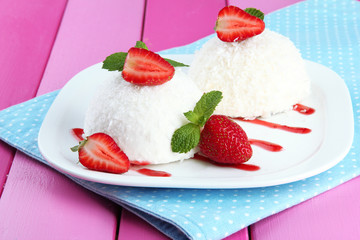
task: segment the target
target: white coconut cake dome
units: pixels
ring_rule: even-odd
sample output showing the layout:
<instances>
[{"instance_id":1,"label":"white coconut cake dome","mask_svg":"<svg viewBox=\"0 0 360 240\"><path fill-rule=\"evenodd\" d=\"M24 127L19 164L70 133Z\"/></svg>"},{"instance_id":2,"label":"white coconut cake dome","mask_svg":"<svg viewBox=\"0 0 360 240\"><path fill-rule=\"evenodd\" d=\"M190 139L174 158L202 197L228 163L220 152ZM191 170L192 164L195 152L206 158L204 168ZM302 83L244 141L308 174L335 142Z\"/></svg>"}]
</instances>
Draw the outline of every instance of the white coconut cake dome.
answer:
<instances>
[{"instance_id":1,"label":"white coconut cake dome","mask_svg":"<svg viewBox=\"0 0 360 240\"><path fill-rule=\"evenodd\" d=\"M202 91L207 92L211 90L218 90L223 92L223 99L217 107L214 113L227 115L233 117L242 117L246 118L265 117L291 109L293 105L304 99L310 92L310 81L305 68L305 64L299 51L290 39L282 35L267 29L265 29L263 33L240 42L229 43L223 42L216 37L209 40L196 54L189 70L189 74Z\"/></svg>"},{"instance_id":2,"label":"white coconut cake dome","mask_svg":"<svg viewBox=\"0 0 360 240\"><path fill-rule=\"evenodd\" d=\"M85 118L84 131L87 136L97 132L102 132L111 136L128 157L130 161L135 161L144 163L157 164L167 163L190 158L195 154L196 148L186 153L176 153L171 151L171 139L174 132L183 125L188 122L183 113L193 109L196 103L201 98L202 93L192 80L180 68L176 68L174 76L171 80L161 85L153 86L140 86L129 83L123 79L120 72L116 73L113 78L107 79L93 98L88 108Z\"/></svg>"}]
</instances>

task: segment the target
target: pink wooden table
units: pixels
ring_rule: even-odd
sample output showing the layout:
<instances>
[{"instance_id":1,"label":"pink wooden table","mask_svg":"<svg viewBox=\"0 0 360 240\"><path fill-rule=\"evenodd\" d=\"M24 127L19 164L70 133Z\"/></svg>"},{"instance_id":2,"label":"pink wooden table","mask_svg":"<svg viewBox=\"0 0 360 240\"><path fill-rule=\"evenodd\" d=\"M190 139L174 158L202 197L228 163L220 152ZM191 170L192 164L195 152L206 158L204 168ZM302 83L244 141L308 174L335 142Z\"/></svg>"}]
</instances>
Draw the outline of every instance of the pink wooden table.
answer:
<instances>
[{"instance_id":1,"label":"pink wooden table","mask_svg":"<svg viewBox=\"0 0 360 240\"><path fill-rule=\"evenodd\" d=\"M102 61L109 54L119 51L125 51L134 44L136 40L144 40L153 52L189 43L212 33L217 13L226 3L243 7L257 7L268 13L298 1L294 0L285 1L237 0L222 1L218 0L179 0L175 1L157 0L106 0L56 0L1 0L0 8L0 110L7 107L60 88L77 72L91 65ZM0 239L167 239L167 237L137 217L118 206L84 189L62 175L0 142L0 186L3 186L0 201ZM359 221L360 215L360 203L359 198L360 176L310 200L260 221L232 235L227 239L256 239L260 240L297 239L360 239Z\"/></svg>"}]
</instances>

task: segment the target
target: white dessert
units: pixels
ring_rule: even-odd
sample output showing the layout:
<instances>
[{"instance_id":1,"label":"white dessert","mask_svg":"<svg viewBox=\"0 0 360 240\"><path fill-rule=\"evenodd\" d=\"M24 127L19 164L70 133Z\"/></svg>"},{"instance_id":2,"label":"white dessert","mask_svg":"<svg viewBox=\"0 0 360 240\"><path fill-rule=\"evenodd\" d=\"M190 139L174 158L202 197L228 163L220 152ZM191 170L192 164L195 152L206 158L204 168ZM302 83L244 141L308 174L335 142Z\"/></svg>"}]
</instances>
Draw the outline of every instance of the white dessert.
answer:
<instances>
[{"instance_id":1,"label":"white dessert","mask_svg":"<svg viewBox=\"0 0 360 240\"><path fill-rule=\"evenodd\" d=\"M125 81L121 76L121 72L115 73L113 78L107 79L93 98L86 113L84 131L86 135L90 135L96 132L102 132L111 136L128 157L130 161L134 161L153 164L161 164L191 158L195 154L196 148L187 153L174 153L171 149L171 139L174 131L188 122L183 113L193 109L196 103L201 98L202 93L190 78L177 67L174 77L169 81L161 85L153 86L138 86Z\"/></svg>"},{"instance_id":2,"label":"white dessert","mask_svg":"<svg viewBox=\"0 0 360 240\"><path fill-rule=\"evenodd\" d=\"M218 90L223 92L223 99L217 107L215 113L227 115L233 117L242 117L246 118L265 117L281 112L292 109L292 106L305 98L310 92L310 81L305 68L304 62L299 51L290 39L284 36L266 29L261 34L240 42L231 43L223 42L216 37L211 39L195 54L195 58L189 69L189 74L194 80L201 90L205 92L212 90Z\"/></svg>"}]
</instances>

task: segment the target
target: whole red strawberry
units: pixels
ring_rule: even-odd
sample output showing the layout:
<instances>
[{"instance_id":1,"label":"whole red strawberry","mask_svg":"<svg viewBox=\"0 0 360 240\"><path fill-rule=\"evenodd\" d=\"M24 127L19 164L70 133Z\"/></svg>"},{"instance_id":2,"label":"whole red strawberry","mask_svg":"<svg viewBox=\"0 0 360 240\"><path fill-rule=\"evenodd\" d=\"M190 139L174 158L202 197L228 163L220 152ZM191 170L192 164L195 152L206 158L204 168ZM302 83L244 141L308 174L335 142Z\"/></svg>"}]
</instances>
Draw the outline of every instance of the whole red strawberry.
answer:
<instances>
[{"instance_id":1,"label":"whole red strawberry","mask_svg":"<svg viewBox=\"0 0 360 240\"><path fill-rule=\"evenodd\" d=\"M237 7L233 6L228 6L219 11L217 20L215 30L219 39L226 42L232 42L241 41L259 34L263 32L265 28L265 24L263 20L257 17L252 15Z\"/></svg>"},{"instance_id":2,"label":"whole red strawberry","mask_svg":"<svg viewBox=\"0 0 360 240\"><path fill-rule=\"evenodd\" d=\"M173 66L159 55L151 51L141 48L134 47L129 50L127 55L122 73L122 77L127 81L137 85L148 85L146 86L155 85L159 85L164 83L168 81L174 76L175 70Z\"/></svg>"},{"instance_id":3,"label":"whole red strawberry","mask_svg":"<svg viewBox=\"0 0 360 240\"><path fill-rule=\"evenodd\" d=\"M85 139L81 141L79 145L70 149L73 151L78 151L79 160L82 165L89 169L106 172L115 173L124 173L128 171L130 166L129 160L125 153L121 150L113 139L108 135L104 133L95 133Z\"/></svg>"},{"instance_id":4,"label":"whole red strawberry","mask_svg":"<svg viewBox=\"0 0 360 240\"><path fill-rule=\"evenodd\" d=\"M226 164L239 164L247 161L251 158L252 154L252 149L247 136L244 130L236 123L227 117L222 115L212 115L206 123L201 133L199 146L202 153L212 160L219 163Z\"/></svg>"}]
</instances>

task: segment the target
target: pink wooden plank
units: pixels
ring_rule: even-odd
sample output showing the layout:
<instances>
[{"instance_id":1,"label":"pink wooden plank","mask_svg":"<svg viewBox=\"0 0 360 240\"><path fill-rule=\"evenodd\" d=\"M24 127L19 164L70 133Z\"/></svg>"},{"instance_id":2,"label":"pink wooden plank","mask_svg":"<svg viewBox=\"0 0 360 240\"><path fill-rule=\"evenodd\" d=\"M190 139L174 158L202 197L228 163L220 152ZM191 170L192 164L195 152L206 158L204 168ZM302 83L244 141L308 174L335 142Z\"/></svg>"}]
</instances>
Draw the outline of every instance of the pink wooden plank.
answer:
<instances>
[{"instance_id":1,"label":"pink wooden plank","mask_svg":"<svg viewBox=\"0 0 360 240\"><path fill-rule=\"evenodd\" d=\"M248 228L243 228L245 229L242 229L235 233L225 238L224 240L245 240L249 239L248 230Z\"/></svg>"},{"instance_id":2,"label":"pink wooden plank","mask_svg":"<svg viewBox=\"0 0 360 240\"><path fill-rule=\"evenodd\" d=\"M126 51L131 47L135 45L135 42L141 38L141 34L144 6L144 0L120 1L113 0L103 1L94 1L78 0L69 2L66 12L66 16L63 21L57 37L56 44L53 49L49 62L44 74L44 78L39 89L39 94L60 88L74 75L85 68L102 61L109 55L115 52Z\"/></svg>"},{"instance_id":3,"label":"pink wooden plank","mask_svg":"<svg viewBox=\"0 0 360 240\"><path fill-rule=\"evenodd\" d=\"M118 238L118 240L128 239L135 240L167 240L171 238L169 238L160 232L152 226L142 219L134 214L126 210L122 211L121 221Z\"/></svg>"},{"instance_id":4,"label":"pink wooden plank","mask_svg":"<svg viewBox=\"0 0 360 240\"><path fill-rule=\"evenodd\" d=\"M66 0L57 1L50 4L50 0L39 0L35 3L30 1L22 0L5 0L0 2L0 63L1 67L0 76L0 110L12 105L34 97L48 59L64 9L66 4ZM0 154L1 158L0 165L0 188L4 184L14 156L14 150L3 143L0 143Z\"/></svg>"},{"instance_id":5,"label":"pink wooden plank","mask_svg":"<svg viewBox=\"0 0 360 240\"><path fill-rule=\"evenodd\" d=\"M226 1L212 0L200 0L194 1L190 0L174 1L147 0L147 4L144 29L143 40L151 50L156 51L162 50L187 44L197 40L207 35L214 33L214 28L217 16L219 10L226 5Z\"/></svg>"},{"instance_id":6,"label":"pink wooden plank","mask_svg":"<svg viewBox=\"0 0 360 240\"><path fill-rule=\"evenodd\" d=\"M0 208L0 239L114 239L117 222L117 211L114 206L98 196L73 183L67 178L62 176L37 161L31 161L29 158L18 152L12 166L1 201Z\"/></svg>"},{"instance_id":7,"label":"pink wooden plank","mask_svg":"<svg viewBox=\"0 0 360 240\"><path fill-rule=\"evenodd\" d=\"M360 238L359 218L360 214L360 206L359 202L360 196L360 176L335 188L309 200L261 221L255 224L251 229L252 240L274 240L291 239L295 240L306 239L339 239L356 240Z\"/></svg>"},{"instance_id":8,"label":"pink wooden plank","mask_svg":"<svg viewBox=\"0 0 360 240\"><path fill-rule=\"evenodd\" d=\"M258 8L259 9L266 14L285 7L301 1L304 1L302 0L290 0L286 1L282 0L273 0L269 1L259 0L228 0L229 5L232 5L237 6L243 9L250 7Z\"/></svg>"},{"instance_id":9,"label":"pink wooden plank","mask_svg":"<svg viewBox=\"0 0 360 240\"><path fill-rule=\"evenodd\" d=\"M3 142L0 142L0 154L1 158L0 165L0 198L2 194L3 187L5 183L7 175L11 166L15 151L16 150L12 148Z\"/></svg>"},{"instance_id":10,"label":"pink wooden plank","mask_svg":"<svg viewBox=\"0 0 360 240\"><path fill-rule=\"evenodd\" d=\"M0 221L0 239L114 239L117 226L117 217L118 207L80 187L55 171L21 154L16 154L0 203L0 216L7 221ZM79 0L77 1L69 1L42 81L38 93L41 94L62 87L72 76L83 68L103 60L108 54L129 48L140 38L142 25L144 1L140 0L130 2L113 0L105 1L95 1ZM54 3L49 0L49 6Z\"/></svg>"},{"instance_id":11,"label":"pink wooden plank","mask_svg":"<svg viewBox=\"0 0 360 240\"><path fill-rule=\"evenodd\" d=\"M25 0L5 0L0 2L0 63L1 67L0 76L0 94L1 98L0 105L0 110L9 106L26 100L34 96L40 81L50 53L63 12L66 4L66 0L58 1L54 2L50 0L27 1Z\"/></svg>"}]
</instances>

